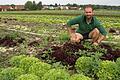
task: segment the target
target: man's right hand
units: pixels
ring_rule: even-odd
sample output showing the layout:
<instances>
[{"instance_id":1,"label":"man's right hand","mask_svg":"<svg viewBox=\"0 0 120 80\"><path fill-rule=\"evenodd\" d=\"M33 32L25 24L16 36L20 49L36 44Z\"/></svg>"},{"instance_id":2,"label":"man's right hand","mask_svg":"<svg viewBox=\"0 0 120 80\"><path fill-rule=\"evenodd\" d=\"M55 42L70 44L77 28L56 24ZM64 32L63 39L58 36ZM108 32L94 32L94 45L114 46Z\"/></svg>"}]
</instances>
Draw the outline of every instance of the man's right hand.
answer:
<instances>
[{"instance_id":1,"label":"man's right hand","mask_svg":"<svg viewBox=\"0 0 120 80\"><path fill-rule=\"evenodd\" d=\"M71 33L70 35L70 39L72 42L76 42L77 35L75 33Z\"/></svg>"},{"instance_id":2,"label":"man's right hand","mask_svg":"<svg viewBox=\"0 0 120 80\"><path fill-rule=\"evenodd\" d=\"M68 31L70 35L70 40L73 42L81 42L79 41L84 38L83 37L81 34L75 32L75 28L68 28Z\"/></svg>"}]
</instances>

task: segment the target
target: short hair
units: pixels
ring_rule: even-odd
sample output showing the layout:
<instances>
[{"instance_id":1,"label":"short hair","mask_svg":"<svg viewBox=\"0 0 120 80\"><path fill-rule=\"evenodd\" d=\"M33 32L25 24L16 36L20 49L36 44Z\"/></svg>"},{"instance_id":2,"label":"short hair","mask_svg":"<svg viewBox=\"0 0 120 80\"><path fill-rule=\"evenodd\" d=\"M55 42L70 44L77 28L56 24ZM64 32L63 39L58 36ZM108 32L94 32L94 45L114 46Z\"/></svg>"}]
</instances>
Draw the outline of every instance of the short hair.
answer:
<instances>
[{"instance_id":1,"label":"short hair","mask_svg":"<svg viewBox=\"0 0 120 80\"><path fill-rule=\"evenodd\" d=\"M90 4L84 6L84 10L87 8L92 8L92 10L94 10L93 6Z\"/></svg>"}]
</instances>

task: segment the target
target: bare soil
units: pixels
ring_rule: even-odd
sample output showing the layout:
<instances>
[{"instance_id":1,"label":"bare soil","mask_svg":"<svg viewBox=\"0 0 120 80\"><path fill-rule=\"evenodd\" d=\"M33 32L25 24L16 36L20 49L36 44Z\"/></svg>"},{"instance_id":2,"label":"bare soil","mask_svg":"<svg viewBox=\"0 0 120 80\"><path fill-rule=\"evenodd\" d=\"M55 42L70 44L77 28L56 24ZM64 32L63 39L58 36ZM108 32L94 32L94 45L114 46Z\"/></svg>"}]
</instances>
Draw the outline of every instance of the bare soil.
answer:
<instances>
[{"instance_id":1,"label":"bare soil","mask_svg":"<svg viewBox=\"0 0 120 80\"><path fill-rule=\"evenodd\" d=\"M4 47L12 47L17 46L18 43L24 43L22 42L26 39L22 38L14 40L9 37L5 36L7 37L5 37L1 39L0 40L0 45Z\"/></svg>"}]
</instances>

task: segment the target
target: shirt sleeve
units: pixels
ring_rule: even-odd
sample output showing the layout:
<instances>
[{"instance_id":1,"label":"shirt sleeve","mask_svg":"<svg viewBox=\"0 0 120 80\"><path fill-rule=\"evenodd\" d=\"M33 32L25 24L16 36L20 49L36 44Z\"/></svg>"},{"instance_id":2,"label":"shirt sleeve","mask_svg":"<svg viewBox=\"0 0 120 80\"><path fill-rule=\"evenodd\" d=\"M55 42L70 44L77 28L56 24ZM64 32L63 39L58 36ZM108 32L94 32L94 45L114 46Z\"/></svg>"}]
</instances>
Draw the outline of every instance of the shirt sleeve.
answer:
<instances>
[{"instance_id":1,"label":"shirt sleeve","mask_svg":"<svg viewBox=\"0 0 120 80\"><path fill-rule=\"evenodd\" d=\"M107 32L103 26L98 20L96 23L96 26L102 35L106 36L107 34Z\"/></svg>"},{"instance_id":2,"label":"shirt sleeve","mask_svg":"<svg viewBox=\"0 0 120 80\"><path fill-rule=\"evenodd\" d=\"M81 16L79 16L75 18L70 20L67 22L67 26L70 27L73 25L81 23L80 22Z\"/></svg>"}]
</instances>

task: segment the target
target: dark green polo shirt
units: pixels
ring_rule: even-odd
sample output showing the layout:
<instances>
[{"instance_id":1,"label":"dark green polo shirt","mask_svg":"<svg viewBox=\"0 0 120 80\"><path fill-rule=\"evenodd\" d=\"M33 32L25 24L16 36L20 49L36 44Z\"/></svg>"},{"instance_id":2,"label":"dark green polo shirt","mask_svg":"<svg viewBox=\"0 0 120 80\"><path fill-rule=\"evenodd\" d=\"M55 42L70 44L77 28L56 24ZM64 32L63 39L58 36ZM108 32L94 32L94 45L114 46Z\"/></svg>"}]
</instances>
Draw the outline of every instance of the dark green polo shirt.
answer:
<instances>
[{"instance_id":1,"label":"dark green polo shirt","mask_svg":"<svg viewBox=\"0 0 120 80\"><path fill-rule=\"evenodd\" d=\"M76 32L79 33L81 33L82 34L91 32L94 28L97 28L100 32L101 34L106 36L107 33L105 29L102 25L97 19L94 15L91 22L92 23L87 24L86 20L86 16L84 15L82 15L77 17L73 19L70 20L70 22L69 20L67 24L69 28L70 27L73 25L78 24L79 26Z\"/></svg>"}]
</instances>

